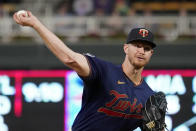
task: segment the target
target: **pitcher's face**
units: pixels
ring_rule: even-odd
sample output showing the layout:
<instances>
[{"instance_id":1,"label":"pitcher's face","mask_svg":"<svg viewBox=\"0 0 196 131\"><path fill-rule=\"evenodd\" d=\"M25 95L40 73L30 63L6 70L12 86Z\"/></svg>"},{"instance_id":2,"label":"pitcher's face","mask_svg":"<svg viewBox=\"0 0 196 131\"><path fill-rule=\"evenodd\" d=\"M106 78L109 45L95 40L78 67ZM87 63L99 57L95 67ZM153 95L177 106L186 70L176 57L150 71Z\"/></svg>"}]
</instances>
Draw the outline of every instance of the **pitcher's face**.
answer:
<instances>
[{"instance_id":1,"label":"pitcher's face","mask_svg":"<svg viewBox=\"0 0 196 131\"><path fill-rule=\"evenodd\" d=\"M134 42L130 44L125 44L124 46L124 50L127 56L130 63L131 64L135 67L138 68L144 67L150 60L151 57L153 53L153 50L150 44L148 44L141 42Z\"/></svg>"}]
</instances>

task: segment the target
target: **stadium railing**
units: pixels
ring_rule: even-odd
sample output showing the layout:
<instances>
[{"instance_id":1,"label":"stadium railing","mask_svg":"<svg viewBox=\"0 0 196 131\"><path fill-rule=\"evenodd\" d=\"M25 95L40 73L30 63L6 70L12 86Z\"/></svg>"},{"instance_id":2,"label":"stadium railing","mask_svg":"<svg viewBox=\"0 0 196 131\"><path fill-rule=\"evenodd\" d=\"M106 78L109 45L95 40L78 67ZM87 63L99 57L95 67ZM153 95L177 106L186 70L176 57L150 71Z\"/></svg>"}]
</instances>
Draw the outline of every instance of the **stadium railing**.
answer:
<instances>
[{"instance_id":1,"label":"stadium railing","mask_svg":"<svg viewBox=\"0 0 196 131\"><path fill-rule=\"evenodd\" d=\"M38 17L52 32L53 32L57 35L63 38L78 38L84 36L90 36L92 35L102 37L108 37L116 35L122 35L120 34L127 35L130 28L137 27L143 27L150 28L156 37L162 38L166 40L171 41L175 40L182 36L189 37L196 37L196 17L192 16L191 17L187 16L133 16L129 17L115 16L102 17L90 16L77 17L71 16L46 16ZM34 30L28 27L24 27L16 25L16 24L11 17L2 17L0 23L0 41L8 42L16 38L26 37L31 38L36 41L39 41L39 37Z\"/></svg>"}]
</instances>

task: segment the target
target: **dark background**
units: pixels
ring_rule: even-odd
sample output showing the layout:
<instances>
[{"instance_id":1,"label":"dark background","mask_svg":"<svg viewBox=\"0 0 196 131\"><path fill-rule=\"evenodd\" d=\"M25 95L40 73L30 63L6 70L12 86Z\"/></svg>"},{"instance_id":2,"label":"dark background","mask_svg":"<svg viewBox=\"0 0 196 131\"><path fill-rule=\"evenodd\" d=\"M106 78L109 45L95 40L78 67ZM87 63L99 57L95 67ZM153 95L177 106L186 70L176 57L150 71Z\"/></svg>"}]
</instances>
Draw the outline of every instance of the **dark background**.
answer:
<instances>
[{"instance_id":1,"label":"dark background","mask_svg":"<svg viewBox=\"0 0 196 131\"><path fill-rule=\"evenodd\" d=\"M4 45L0 45L0 68L3 69L69 69L57 59L44 45L40 45L33 43L26 43L18 45L16 44ZM146 69L196 69L196 62L195 58L196 54L196 45L194 41L188 42L176 45L177 44L163 43L159 43L155 49L154 54L150 62L146 67ZM115 64L121 64L124 59L123 44L117 44L121 42L116 41L116 44L113 42L112 44L107 42L98 41L93 43L88 43L82 42L78 44L68 44L69 47L75 51L82 53L90 53L98 57L111 62Z\"/></svg>"},{"instance_id":2,"label":"dark background","mask_svg":"<svg viewBox=\"0 0 196 131\"><path fill-rule=\"evenodd\" d=\"M46 102L32 102L28 103L24 100L24 96L23 94L22 109L22 113L21 117L16 117L14 113L14 96L8 96L11 101L12 107L11 111L8 115L4 115L4 122L8 125L9 131L63 131L64 129L64 99L60 102L54 103L50 102L44 103ZM23 78L23 80L22 84L26 83L27 82L32 82L36 84L37 86L42 82L58 82L62 84L64 87L64 78ZM14 86L14 80L15 79L11 78L11 86Z\"/></svg>"}]
</instances>

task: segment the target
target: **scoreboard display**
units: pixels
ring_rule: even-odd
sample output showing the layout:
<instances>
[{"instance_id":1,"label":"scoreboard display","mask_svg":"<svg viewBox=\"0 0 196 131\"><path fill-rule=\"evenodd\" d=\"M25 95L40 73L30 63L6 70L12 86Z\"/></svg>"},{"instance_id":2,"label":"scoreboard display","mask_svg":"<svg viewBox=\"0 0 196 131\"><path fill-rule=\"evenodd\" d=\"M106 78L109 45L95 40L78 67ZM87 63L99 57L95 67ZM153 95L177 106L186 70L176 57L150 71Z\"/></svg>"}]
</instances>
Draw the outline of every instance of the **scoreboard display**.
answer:
<instances>
[{"instance_id":1,"label":"scoreboard display","mask_svg":"<svg viewBox=\"0 0 196 131\"><path fill-rule=\"evenodd\" d=\"M52 130L63 131L64 129L64 97L65 77L66 71L0 71L0 131L42 131L46 130L48 131Z\"/></svg>"},{"instance_id":2,"label":"scoreboard display","mask_svg":"<svg viewBox=\"0 0 196 131\"><path fill-rule=\"evenodd\" d=\"M83 89L83 82L74 71L64 70L0 70L0 131L70 131L72 125L75 118L81 107L81 101ZM196 70L144 70L143 75L145 80L154 91L162 91L166 94L166 98L168 103L168 109L166 119L167 128L171 131L196 131ZM138 131L141 129L137 129L134 131Z\"/></svg>"}]
</instances>

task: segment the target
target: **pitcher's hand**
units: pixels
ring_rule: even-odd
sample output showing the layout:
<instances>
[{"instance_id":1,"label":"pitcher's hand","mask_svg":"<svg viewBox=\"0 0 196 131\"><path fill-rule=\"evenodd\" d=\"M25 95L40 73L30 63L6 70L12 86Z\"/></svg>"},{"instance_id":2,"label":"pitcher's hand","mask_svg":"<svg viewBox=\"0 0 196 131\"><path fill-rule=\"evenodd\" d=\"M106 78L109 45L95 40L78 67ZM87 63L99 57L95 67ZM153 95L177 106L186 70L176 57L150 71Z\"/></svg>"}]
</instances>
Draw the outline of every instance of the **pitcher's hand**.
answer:
<instances>
[{"instance_id":1,"label":"pitcher's hand","mask_svg":"<svg viewBox=\"0 0 196 131\"><path fill-rule=\"evenodd\" d=\"M17 12L14 13L13 18L17 24L19 24L23 26L27 26L34 27L36 24L37 23L40 21L29 11L27 11L28 16L24 15L26 14L21 14L17 15Z\"/></svg>"}]
</instances>

